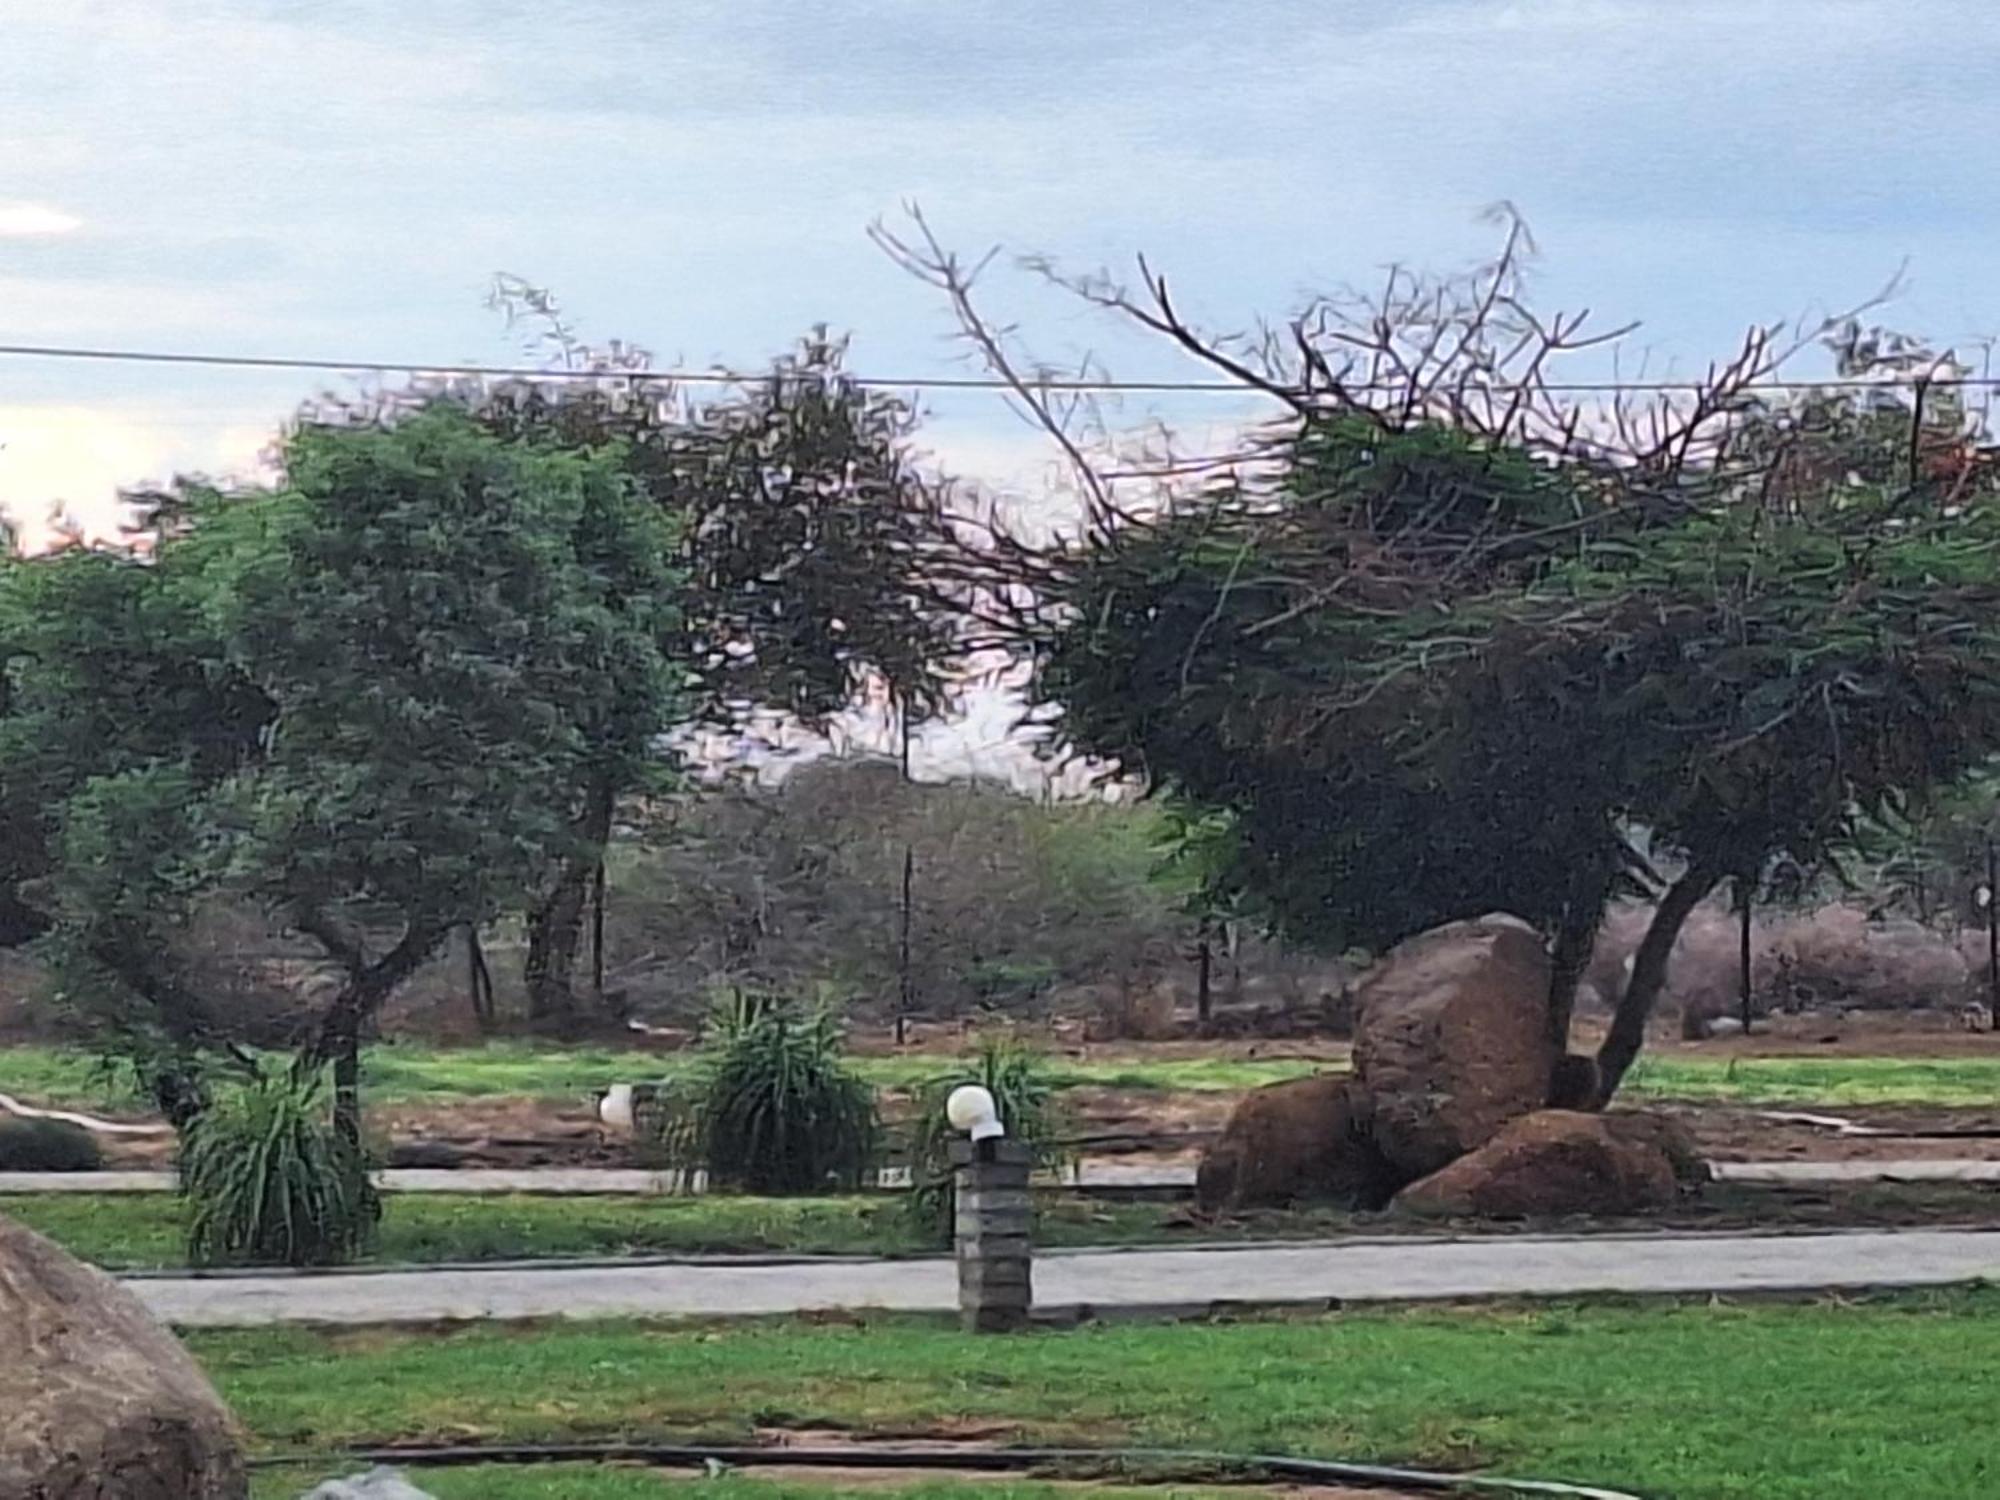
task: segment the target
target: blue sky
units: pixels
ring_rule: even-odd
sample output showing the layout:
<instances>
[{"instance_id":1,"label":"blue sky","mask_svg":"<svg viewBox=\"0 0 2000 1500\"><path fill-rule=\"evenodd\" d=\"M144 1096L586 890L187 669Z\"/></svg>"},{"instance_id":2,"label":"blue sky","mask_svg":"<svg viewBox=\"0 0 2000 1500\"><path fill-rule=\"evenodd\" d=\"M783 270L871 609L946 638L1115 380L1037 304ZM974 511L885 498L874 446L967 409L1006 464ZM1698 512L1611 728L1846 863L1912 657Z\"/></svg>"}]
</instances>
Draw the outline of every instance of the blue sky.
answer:
<instances>
[{"instance_id":1,"label":"blue sky","mask_svg":"<svg viewBox=\"0 0 2000 1500\"><path fill-rule=\"evenodd\" d=\"M2000 331L2000 287L1985 273L2000 221L2000 7L1935 0L1917 21L1899 0L1752 0L1179 4L841 0L837 4L600 0L291 3L287 0L0 0L0 340L426 360L507 358L512 350L480 294L496 269L555 287L586 333L641 342L668 360L757 364L817 320L856 333L856 365L898 375L960 369L941 306L867 243L867 222L916 197L953 244L1046 252L1081 270L1148 251L1195 313L1224 328L1288 309L1308 289L1374 279L1390 260L1451 269L1492 243L1477 211L1498 198L1518 203L1543 245L1542 301L1645 320L1641 343L1688 369L1725 348L1748 322L1853 301L1910 257L1912 280L1895 318L1948 341ZM118 482L242 457L308 386L297 378L0 362L0 499L25 512L60 497L88 511ZM1098 350L1120 375L1174 373L1175 356L1049 294L1002 264L988 296L1051 359ZM989 398L939 401L934 443L948 465L1006 483L1042 461L1035 439ZM1190 402L1164 412L1183 424L1242 414Z\"/></svg>"},{"instance_id":2,"label":"blue sky","mask_svg":"<svg viewBox=\"0 0 2000 1500\"><path fill-rule=\"evenodd\" d=\"M1518 204L1541 242L1540 302L1645 321L1637 343L1685 371L1730 346L1748 323L1852 302L1911 260L1898 322L1950 342L2000 332L2000 286L1989 273L2000 208L2000 9L1986 0L1611 0L1215 3L682 0L341 0L0 0L0 341L439 361L510 359L516 352L481 299L492 272L514 271L556 289L587 335L635 340L669 361L757 365L818 320L854 332L856 366L897 375L962 371L942 306L869 245L865 226L914 197L955 246L1047 253L1080 271L1148 252L1195 316L1229 329L1344 282L1374 282L1389 261L1451 270L1493 245L1478 211L1499 198ZM98 516L118 484L243 465L311 383L295 377L0 360L0 503L31 517L55 499ZM1053 361L1095 350L1122 376L1178 373L1177 359L1001 265L986 288L991 307ZM1005 486L1041 483L1046 448L990 397L938 400L929 436L944 466ZM1241 420L1243 407L1188 401L1160 413L1184 427Z\"/></svg>"}]
</instances>

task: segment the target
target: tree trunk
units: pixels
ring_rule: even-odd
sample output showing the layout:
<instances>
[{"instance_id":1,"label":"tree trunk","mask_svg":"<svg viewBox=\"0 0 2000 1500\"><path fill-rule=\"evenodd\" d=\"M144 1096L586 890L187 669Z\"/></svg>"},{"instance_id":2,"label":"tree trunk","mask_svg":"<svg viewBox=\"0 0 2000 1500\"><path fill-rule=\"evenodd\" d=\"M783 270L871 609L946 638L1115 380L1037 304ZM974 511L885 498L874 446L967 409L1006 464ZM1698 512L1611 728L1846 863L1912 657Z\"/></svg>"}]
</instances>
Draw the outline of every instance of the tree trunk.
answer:
<instances>
[{"instance_id":1,"label":"tree trunk","mask_svg":"<svg viewBox=\"0 0 2000 1500\"><path fill-rule=\"evenodd\" d=\"M491 972L485 958L478 927L469 923L465 928L468 992L476 1026L482 1033L490 1030L495 1020L493 986Z\"/></svg>"},{"instance_id":2,"label":"tree trunk","mask_svg":"<svg viewBox=\"0 0 2000 1500\"><path fill-rule=\"evenodd\" d=\"M209 1101L207 1091L198 1073L187 1066L162 1066L151 1071L147 1079L148 1090L162 1116L177 1132L185 1130L206 1108Z\"/></svg>"},{"instance_id":3,"label":"tree trunk","mask_svg":"<svg viewBox=\"0 0 2000 1500\"><path fill-rule=\"evenodd\" d=\"M407 930L396 946L377 962L369 963L359 941L342 931L329 915L317 910L302 910L293 917L299 929L318 940L328 953L340 959L349 975L311 1040L301 1049L294 1070L308 1074L330 1063L334 1070L333 1128L346 1145L358 1149L362 1141L359 1093L360 1051L363 1027L386 1000L448 938L450 926Z\"/></svg>"},{"instance_id":4,"label":"tree trunk","mask_svg":"<svg viewBox=\"0 0 2000 1500\"><path fill-rule=\"evenodd\" d=\"M334 1068L333 1127L336 1137L357 1154L361 1144L361 1117L359 1096L360 1016L360 998L351 984L336 1000L328 1022L327 1048Z\"/></svg>"},{"instance_id":5,"label":"tree trunk","mask_svg":"<svg viewBox=\"0 0 2000 1500\"><path fill-rule=\"evenodd\" d=\"M1635 956L1631 977L1618 1003L1611 1028L1597 1055L1601 1106L1608 1103L1643 1045L1646 1026L1664 983L1673 946L1689 915L1721 879L1720 873L1697 863L1668 888Z\"/></svg>"},{"instance_id":6,"label":"tree trunk","mask_svg":"<svg viewBox=\"0 0 2000 1500\"><path fill-rule=\"evenodd\" d=\"M1601 896L1596 902L1577 901L1566 911L1556 933L1552 949L1548 1015L1550 1042L1559 1056L1567 1052L1569 1035L1577 991L1591 960L1603 914L1603 900Z\"/></svg>"},{"instance_id":7,"label":"tree trunk","mask_svg":"<svg viewBox=\"0 0 2000 1500\"><path fill-rule=\"evenodd\" d=\"M524 970L531 1026L559 1025L575 1015L575 970L583 942L584 920L590 904L589 896L609 838L616 791L606 779L597 780L590 790L588 804L579 833L585 849L562 864L552 888L527 918L528 946Z\"/></svg>"},{"instance_id":8,"label":"tree trunk","mask_svg":"<svg viewBox=\"0 0 2000 1500\"><path fill-rule=\"evenodd\" d=\"M607 874L605 857L601 853L593 875L591 948L592 956L592 988L595 1001L601 1007L605 1000L605 949Z\"/></svg>"},{"instance_id":9,"label":"tree trunk","mask_svg":"<svg viewBox=\"0 0 2000 1500\"><path fill-rule=\"evenodd\" d=\"M1199 1026L1206 1029L1212 1021L1212 949L1209 923L1205 919L1201 925L1197 948L1197 1014Z\"/></svg>"}]
</instances>

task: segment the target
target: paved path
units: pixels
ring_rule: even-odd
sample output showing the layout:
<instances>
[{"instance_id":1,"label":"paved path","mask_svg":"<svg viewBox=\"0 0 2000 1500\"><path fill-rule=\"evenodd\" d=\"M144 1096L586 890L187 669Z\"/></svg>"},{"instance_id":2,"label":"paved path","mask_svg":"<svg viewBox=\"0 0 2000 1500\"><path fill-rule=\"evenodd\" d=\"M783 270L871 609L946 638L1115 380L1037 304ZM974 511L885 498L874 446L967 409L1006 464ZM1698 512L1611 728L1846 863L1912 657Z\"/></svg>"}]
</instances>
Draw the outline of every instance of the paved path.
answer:
<instances>
[{"instance_id":1,"label":"paved path","mask_svg":"<svg viewBox=\"0 0 2000 1500\"><path fill-rule=\"evenodd\" d=\"M547 1195L662 1195L684 1191L674 1174L625 1169L535 1168L517 1169L463 1168L455 1169L387 1169L375 1175L379 1186L389 1192L485 1194L520 1193ZM1764 1185L1801 1185L1870 1182L1938 1182L2000 1183L2000 1160L1917 1159L1899 1160L1727 1162L1710 1163L1717 1181ZM96 1193L167 1192L176 1188L174 1172L134 1170L67 1173L0 1172L0 1194L85 1192ZM1193 1189L1194 1168L1108 1161L1084 1163L1064 1181L1087 1188L1164 1191ZM884 1170L879 1185L887 1189L908 1186L908 1172Z\"/></svg>"},{"instance_id":2,"label":"paved path","mask_svg":"<svg viewBox=\"0 0 2000 1500\"><path fill-rule=\"evenodd\" d=\"M1384 1240L1183 1250L1116 1250L1043 1254L1034 1267L1036 1304L1044 1310L1180 1311L1226 1302L1387 1301L1614 1292L1641 1293L1735 1292L1934 1285L2000 1277L2000 1231L1911 1230L1783 1236L1723 1235L1542 1238L1515 1236L1424 1241ZM834 1308L939 1311L955 1306L955 1269L948 1259L906 1261L684 1262L623 1267L467 1269L280 1276L134 1277L127 1282L163 1319L185 1326L240 1326L284 1322L349 1324L562 1317L765 1315Z\"/></svg>"}]
</instances>

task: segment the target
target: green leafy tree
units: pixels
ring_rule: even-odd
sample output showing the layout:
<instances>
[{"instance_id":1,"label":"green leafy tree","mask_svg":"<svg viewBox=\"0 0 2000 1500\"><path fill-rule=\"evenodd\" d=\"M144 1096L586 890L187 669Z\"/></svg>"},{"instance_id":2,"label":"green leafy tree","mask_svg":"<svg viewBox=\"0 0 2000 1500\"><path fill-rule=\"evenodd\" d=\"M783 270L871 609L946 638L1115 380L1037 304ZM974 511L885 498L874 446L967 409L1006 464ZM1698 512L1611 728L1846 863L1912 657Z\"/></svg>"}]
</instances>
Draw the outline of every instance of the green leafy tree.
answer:
<instances>
[{"instance_id":1,"label":"green leafy tree","mask_svg":"<svg viewBox=\"0 0 2000 1500\"><path fill-rule=\"evenodd\" d=\"M1646 406L1580 407L1551 383L1550 362L1593 341L1574 319L1535 317L1521 300L1519 225L1498 261L1460 282L1395 277L1373 302L1319 300L1280 338L1252 347L1206 340L1182 321L1159 276L1137 295L1102 279L1071 283L1282 405L1288 413L1203 492L1131 502L1070 443L1091 509L1083 535L1055 550L1002 536L965 559L965 577L1016 605L1012 630L1035 669L1029 693L1064 745L1112 763L1197 806L1227 813L1227 836L1210 846L1210 884L1295 935L1334 946L1382 946L1440 922L1504 908L1540 925L1552 942L1551 1039L1566 1042L1572 1000L1608 902L1622 890L1647 890L1658 905L1596 1064L1607 1099L1640 1047L1676 935L1694 907L1724 880L1755 877L1779 854L1810 868L1852 835L1857 818L1928 797L2000 748L2000 498L1991 451L1948 388L1818 390L1775 400L1757 388L1793 352L1762 329L1703 382ZM1844 375L1951 371L1911 342L1848 323L1822 326ZM972 309L965 273L933 243L913 255L1004 374L1013 363ZM1626 834L1645 827L1663 875Z\"/></svg>"},{"instance_id":2,"label":"green leafy tree","mask_svg":"<svg viewBox=\"0 0 2000 1500\"><path fill-rule=\"evenodd\" d=\"M336 1116L352 1120L359 1029L456 927L509 911L580 852L589 769L610 754L636 754L671 720L677 673L663 646L672 636L679 595L669 519L631 490L613 449L566 449L498 438L460 411L439 407L382 428L304 428L288 444L285 488L272 500L225 508L207 540L230 579L233 648L279 709L270 747L221 810L234 842L232 877L335 959L345 976L308 1058L335 1062Z\"/></svg>"},{"instance_id":3,"label":"green leafy tree","mask_svg":"<svg viewBox=\"0 0 2000 1500\"><path fill-rule=\"evenodd\" d=\"M208 632L199 650L175 662L198 676L241 683L261 706L254 750L221 775L204 773L201 728L169 724L153 757L103 769L58 802L48 941L68 985L98 992L102 1013L180 1017L199 1009L155 934L202 892L249 899L316 943L341 975L337 991L300 1054L303 1073L333 1064L335 1126L350 1148L359 1141L359 1044L370 1018L455 927L518 909L551 870L576 857L585 773L607 742L643 747L672 720L680 676L662 645L674 638L679 583L669 518L633 490L612 449L566 450L498 437L461 411L441 406L380 426L305 425L286 440L283 484L274 492L183 494L149 565L126 576L152 609L188 609ZM51 699L46 720L16 725L43 749L84 730ZM78 670L109 671L113 641L77 651ZM69 699L79 713L101 712L109 699L89 693Z\"/></svg>"},{"instance_id":4,"label":"green leafy tree","mask_svg":"<svg viewBox=\"0 0 2000 1500\"><path fill-rule=\"evenodd\" d=\"M231 665L201 590L182 577L179 553L153 562L132 548L72 549L0 560L0 944L41 943L54 962L67 1009L110 1053L133 1061L143 1085L170 1119L183 1123L203 1105L202 1059L229 1055L226 1043L178 957L202 845L196 831L200 799L254 757L274 707L255 683Z\"/></svg>"},{"instance_id":5,"label":"green leafy tree","mask_svg":"<svg viewBox=\"0 0 2000 1500\"><path fill-rule=\"evenodd\" d=\"M818 330L765 375L703 403L668 382L642 375L650 356L633 346L591 347L579 341L546 292L505 276L496 285L495 304L535 330L529 349L570 379L424 385L385 398L390 406L441 400L464 406L487 428L511 439L612 451L623 475L671 523L674 545L662 560L683 576L673 633L660 646L687 675L677 725L739 726L759 712L778 712L814 726L851 705L868 676L880 678L907 726L922 722L943 707L954 643L952 618L931 607L920 569L938 534L938 489L918 471L910 446L915 413L891 396L861 387L845 370L845 344ZM538 886L527 907L526 989L534 1022L561 1027L577 1019L576 974L591 883L601 872L617 803L660 776L659 747L623 738L599 741L599 753L581 766L574 854Z\"/></svg>"}]
</instances>

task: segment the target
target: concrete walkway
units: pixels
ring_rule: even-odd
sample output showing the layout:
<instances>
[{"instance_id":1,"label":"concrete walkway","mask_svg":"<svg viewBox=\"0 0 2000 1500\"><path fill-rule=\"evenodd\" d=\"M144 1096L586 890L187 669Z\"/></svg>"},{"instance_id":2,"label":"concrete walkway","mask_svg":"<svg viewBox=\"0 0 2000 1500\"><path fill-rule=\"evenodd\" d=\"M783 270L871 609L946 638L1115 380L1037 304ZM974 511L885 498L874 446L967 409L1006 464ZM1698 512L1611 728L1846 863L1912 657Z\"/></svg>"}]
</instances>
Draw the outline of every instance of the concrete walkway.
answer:
<instances>
[{"instance_id":1,"label":"concrete walkway","mask_svg":"<svg viewBox=\"0 0 2000 1500\"><path fill-rule=\"evenodd\" d=\"M387 1192L481 1194L516 1193L547 1195L669 1195L688 1191L675 1174L629 1169L565 1168L384 1169L376 1174L377 1185ZM1709 1164L1717 1181L1764 1185L1799 1185L1886 1182L2000 1183L2000 1160L1961 1159L1719 1162ZM0 1172L0 1194L170 1192L177 1184L172 1171L132 1170L67 1173ZM1064 1186L1132 1191L1193 1190L1194 1168L1107 1161L1087 1162L1062 1177ZM908 1169L881 1172L878 1186L889 1189L908 1187ZM697 1174L692 1191L702 1191L701 1174Z\"/></svg>"},{"instance_id":2,"label":"concrete walkway","mask_svg":"<svg viewBox=\"0 0 2000 1500\"><path fill-rule=\"evenodd\" d=\"M1034 1265L1036 1307L1053 1315L1083 1309L1131 1313L1189 1312L1217 1304L1322 1303L1615 1293L1723 1293L1926 1286L2000 1277L2000 1231L1910 1230L1790 1236L1696 1235L1566 1238L1505 1237L1046 1253ZM370 1324L563 1317L730 1317L834 1309L944 1311L956 1306L955 1269L948 1259L901 1261L688 1262L622 1267L409 1271L294 1276L133 1277L126 1283L162 1318L183 1326L243 1326L276 1323Z\"/></svg>"}]
</instances>

